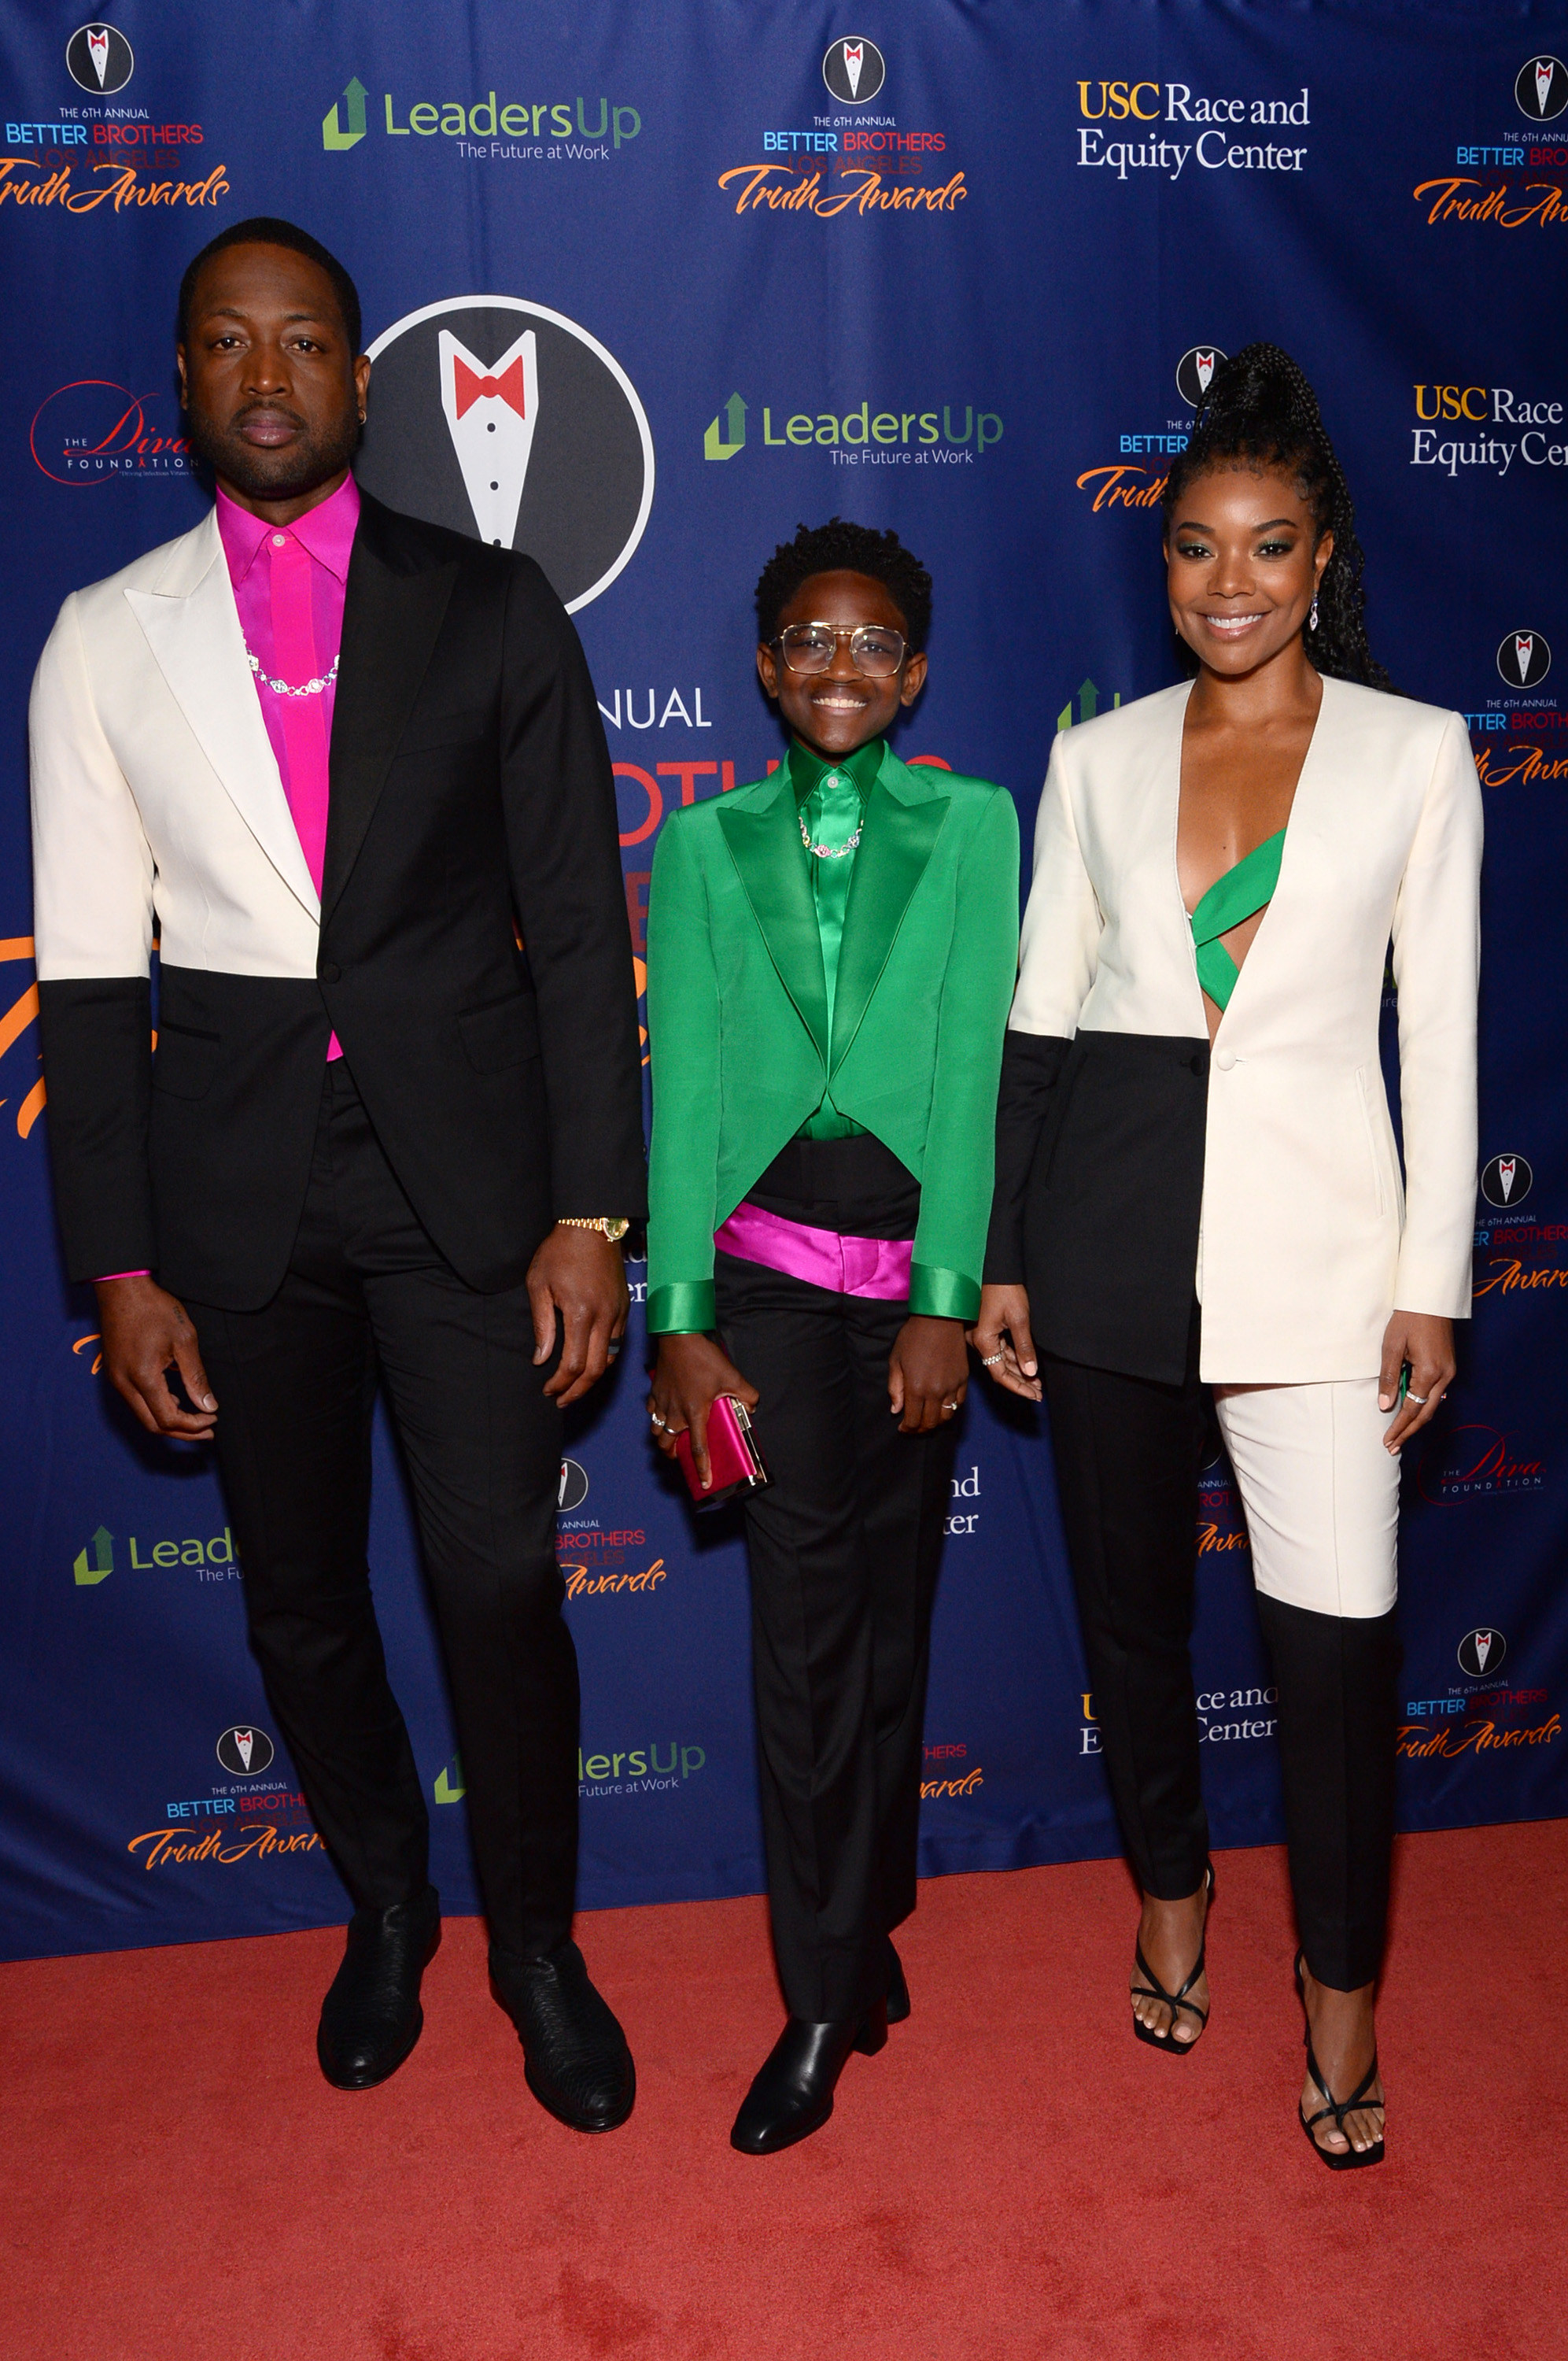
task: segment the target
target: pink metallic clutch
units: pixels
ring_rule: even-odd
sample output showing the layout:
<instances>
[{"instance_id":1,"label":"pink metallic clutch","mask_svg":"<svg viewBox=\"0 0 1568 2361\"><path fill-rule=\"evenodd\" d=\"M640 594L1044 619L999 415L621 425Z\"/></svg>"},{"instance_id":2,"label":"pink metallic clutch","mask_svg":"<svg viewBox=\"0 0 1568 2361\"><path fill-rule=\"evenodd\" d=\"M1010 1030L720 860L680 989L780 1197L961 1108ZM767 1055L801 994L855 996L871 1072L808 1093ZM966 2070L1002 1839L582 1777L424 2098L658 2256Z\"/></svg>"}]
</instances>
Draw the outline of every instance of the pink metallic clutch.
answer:
<instances>
[{"instance_id":1,"label":"pink metallic clutch","mask_svg":"<svg viewBox=\"0 0 1568 2361\"><path fill-rule=\"evenodd\" d=\"M758 1448L746 1408L737 1396L719 1395L711 1403L706 1430L711 1484L705 1492L696 1467L689 1431L681 1432L675 1438L676 1454L696 1504L700 1508L712 1508L742 1493L766 1486L771 1480Z\"/></svg>"}]
</instances>

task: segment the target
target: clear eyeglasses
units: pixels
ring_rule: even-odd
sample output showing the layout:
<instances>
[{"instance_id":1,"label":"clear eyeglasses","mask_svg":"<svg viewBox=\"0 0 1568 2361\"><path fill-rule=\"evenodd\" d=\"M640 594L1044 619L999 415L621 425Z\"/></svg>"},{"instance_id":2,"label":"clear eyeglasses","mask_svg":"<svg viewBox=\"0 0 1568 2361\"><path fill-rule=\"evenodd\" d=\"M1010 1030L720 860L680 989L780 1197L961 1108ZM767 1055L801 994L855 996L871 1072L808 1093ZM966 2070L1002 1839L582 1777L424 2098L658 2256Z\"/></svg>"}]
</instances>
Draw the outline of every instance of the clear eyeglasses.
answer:
<instances>
[{"instance_id":1,"label":"clear eyeglasses","mask_svg":"<svg viewBox=\"0 0 1568 2361\"><path fill-rule=\"evenodd\" d=\"M892 678L898 672L906 653L906 642L899 633L884 627L863 625L842 631L818 621L791 625L772 643L781 652L785 665L795 674L811 675L826 672L834 662L839 640L849 639L853 667L864 677L877 679Z\"/></svg>"}]
</instances>

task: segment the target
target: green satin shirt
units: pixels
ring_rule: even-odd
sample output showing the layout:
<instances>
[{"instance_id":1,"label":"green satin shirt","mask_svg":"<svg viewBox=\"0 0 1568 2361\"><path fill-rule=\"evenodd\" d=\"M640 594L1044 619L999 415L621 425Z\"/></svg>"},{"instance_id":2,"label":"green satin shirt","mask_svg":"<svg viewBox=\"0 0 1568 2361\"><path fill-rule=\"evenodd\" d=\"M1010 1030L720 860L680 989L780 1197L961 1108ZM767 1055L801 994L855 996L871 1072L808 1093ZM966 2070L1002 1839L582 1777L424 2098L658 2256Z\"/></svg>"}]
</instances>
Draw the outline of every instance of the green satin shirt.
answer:
<instances>
[{"instance_id":1,"label":"green satin shirt","mask_svg":"<svg viewBox=\"0 0 1568 2361\"><path fill-rule=\"evenodd\" d=\"M880 736L839 763L829 763L795 740L791 744L787 759L801 825L813 844L850 848L823 857L801 846L812 876L814 900L822 954L830 1035L846 908L857 850L849 842L863 826L866 804L885 748ZM863 1136L864 1127L839 1113L828 1090L797 1137L822 1139Z\"/></svg>"}]
</instances>

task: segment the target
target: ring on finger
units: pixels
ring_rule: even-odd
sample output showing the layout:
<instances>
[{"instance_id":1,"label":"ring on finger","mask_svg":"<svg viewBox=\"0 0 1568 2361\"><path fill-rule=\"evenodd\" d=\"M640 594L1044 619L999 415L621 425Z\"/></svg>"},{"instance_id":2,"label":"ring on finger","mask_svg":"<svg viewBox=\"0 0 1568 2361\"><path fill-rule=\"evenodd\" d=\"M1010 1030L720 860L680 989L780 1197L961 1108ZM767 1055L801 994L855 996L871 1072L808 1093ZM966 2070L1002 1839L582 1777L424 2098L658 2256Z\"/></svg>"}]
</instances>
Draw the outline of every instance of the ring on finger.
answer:
<instances>
[{"instance_id":1,"label":"ring on finger","mask_svg":"<svg viewBox=\"0 0 1568 2361\"><path fill-rule=\"evenodd\" d=\"M1417 1395L1412 1392L1407 1391L1405 1399L1409 1402L1422 1406L1426 1405L1428 1398Z\"/></svg>"},{"instance_id":2,"label":"ring on finger","mask_svg":"<svg viewBox=\"0 0 1568 2361\"><path fill-rule=\"evenodd\" d=\"M959 1405L953 1400L946 1400L941 1406L944 1413L954 1412Z\"/></svg>"},{"instance_id":3,"label":"ring on finger","mask_svg":"<svg viewBox=\"0 0 1568 2361\"><path fill-rule=\"evenodd\" d=\"M987 1356L981 1356L981 1365L987 1367L994 1367L1004 1358L1004 1350L1000 1350L993 1355Z\"/></svg>"},{"instance_id":4,"label":"ring on finger","mask_svg":"<svg viewBox=\"0 0 1568 2361\"><path fill-rule=\"evenodd\" d=\"M667 1431L666 1423L656 1411L651 1411L650 1414L652 1425L658 1431Z\"/></svg>"}]
</instances>

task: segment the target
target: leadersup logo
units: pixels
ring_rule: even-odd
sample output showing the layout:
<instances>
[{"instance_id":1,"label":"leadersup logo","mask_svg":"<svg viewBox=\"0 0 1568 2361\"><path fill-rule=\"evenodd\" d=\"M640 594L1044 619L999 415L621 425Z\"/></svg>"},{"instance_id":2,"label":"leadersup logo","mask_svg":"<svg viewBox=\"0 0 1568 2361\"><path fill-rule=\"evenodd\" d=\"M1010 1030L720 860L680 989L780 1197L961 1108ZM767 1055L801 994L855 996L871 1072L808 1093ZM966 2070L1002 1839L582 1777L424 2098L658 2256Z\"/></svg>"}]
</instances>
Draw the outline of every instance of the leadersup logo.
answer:
<instances>
[{"instance_id":1,"label":"leadersup logo","mask_svg":"<svg viewBox=\"0 0 1568 2361\"><path fill-rule=\"evenodd\" d=\"M670 1741L609 1753L579 1754L579 1795L598 1797L612 1795L638 1795L678 1788L707 1766L706 1749Z\"/></svg>"},{"instance_id":2,"label":"leadersup logo","mask_svg":"<svg viewBox=\"0 0 1568 2361\"><path fill-rule=\"evenodd\" d=\"M767 449L826 447L836 466L967 465L1003 438L1003 419L969 402L927 411L872 412L869 398L847 412L790 413L781 405L776 427L772 404L762 406L761 447ZM708 423L704 434L704 456L709 461L729 461L746 447L748 404L739 392L731 392L722 411Z\"/></svg>"},{"instance_id":3,"label":"leadersup logo","mask_svg":"<svg viewBox=\"0 0 1568 2361\"><path fill-rule=\"evenodd\" d=\"M455 141L456 153L466 159L487 161L604 161L641 134L642 117L636 107L598 97L596 119L589 121L596 104L578 95L574 102L499 102L493 89L478 100L406 103L383 93L384 137ZM345 153L365 139L372 120L367 112L368 93L356 74L322 120L322 142L326 152Z\"/></svg>"},{"instance_id":4,"label":"leadersup logo","mask_svg":"<svg viewBox=\"0 0 1568 2361\"><path fill-rule=\"evenodd\" d=\"M1175 182L1190 159L1207 170L1301 172L1308 151L1306 145L1237 140L1232 134L1235 128L1305 127L1310 122L1310 90L1305 87L1293 98L1195 94L1187 83L1101 79L1078 82L1078 112L1086 123L1167 124L1179 126L1178 136L1168 139L1149 133L1132 138L1109 138L1101 129L1079 128L1077 163L1081 167L1105 169L1124 183L1130 171L1155 170ZM1190 126L1192 135L1183 143L1179 130Z\"/></svg>"},{"instance_id":5,"label":"leadersup logo","mask_svg":"<svg viewBox=\"0 0 1568 2361\"><path fill-rule=\"evenodd\" d=\"M238 1578L240 1569L234 1549L232 1532L226 1525L222 1534L208 1540L192 1537L181 1540L164 1539L149 1544L133 1534L128 1538L128 1565L132 1571L167 1570L179 1566L195 1569L203 1582L219 1582ZM115 1572L115 1536L101 1525L73 1561L74 1582L79 1587L96 1587Z\"/></svg>"},{"instance_id":6,"label":"leadersup logo","mask_svg":"<svg viewBox=\"0 0 1568 2361\"><path fill-rule=\"evenodd\" d=\"M627 566L643 533L654 492L654 456L647 417L627 373L608 349L576 322L542 306L503 294L438 302L403 316L369 346L374 368L368 423L356 471L361 483L389 505L499 545L526 551L539 562L570 612L601 595Z\"/></svg>"}]
</instances>

